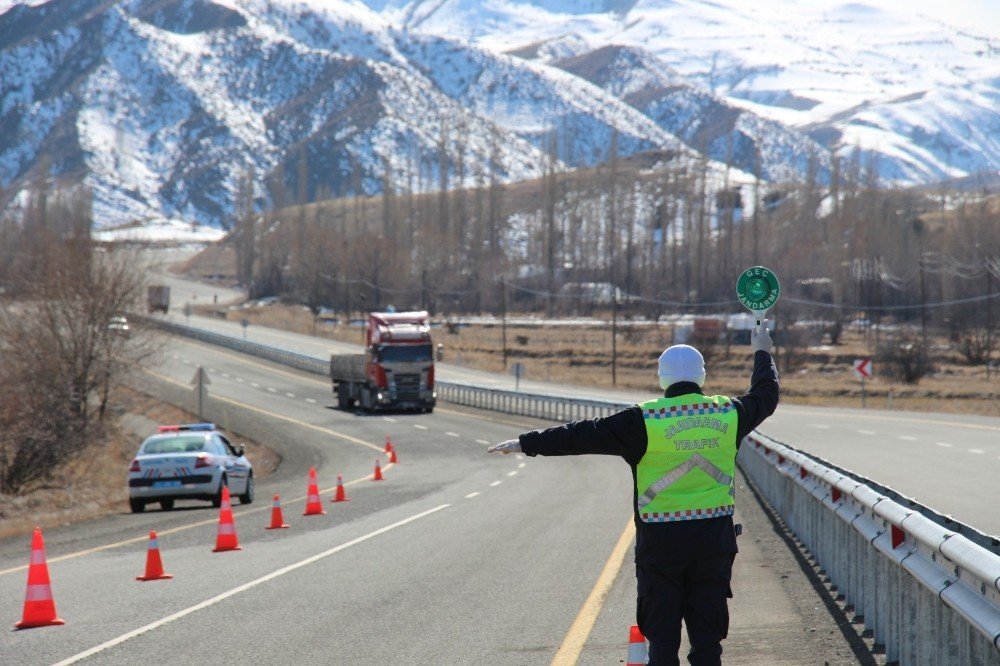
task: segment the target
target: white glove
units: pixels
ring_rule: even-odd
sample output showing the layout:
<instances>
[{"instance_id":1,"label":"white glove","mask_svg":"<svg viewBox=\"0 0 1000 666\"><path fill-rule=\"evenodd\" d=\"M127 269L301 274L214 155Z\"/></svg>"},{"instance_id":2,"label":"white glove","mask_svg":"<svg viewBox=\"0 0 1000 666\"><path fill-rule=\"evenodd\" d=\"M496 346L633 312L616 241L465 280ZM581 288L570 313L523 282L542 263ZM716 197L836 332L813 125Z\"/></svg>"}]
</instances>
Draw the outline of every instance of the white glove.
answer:
<instances>
[{"instance_id":1,"label":"white glove","mask_svg":"<svg viewBox=\"0 0 1000 666\"><path fill-rule=\"evenodd\" d=\"M520 452L521 450L519 439L509 439L493 445L488 448L486 452L490 453L499 452L503 454L508 454L512 452Z\"/></svg>"},{"instance_id":2,"label":"white glove","mask_svg":"<svg viewBox=\"0 0 1000 666\"><path fill-rule=\"evenodd\" d=\"M755 329L751 331L751 347L754 352L759 351L765 351L772 354L773 343L767 328L767 319L762 320L759 335Z\"/></svg>"}]
</instances>

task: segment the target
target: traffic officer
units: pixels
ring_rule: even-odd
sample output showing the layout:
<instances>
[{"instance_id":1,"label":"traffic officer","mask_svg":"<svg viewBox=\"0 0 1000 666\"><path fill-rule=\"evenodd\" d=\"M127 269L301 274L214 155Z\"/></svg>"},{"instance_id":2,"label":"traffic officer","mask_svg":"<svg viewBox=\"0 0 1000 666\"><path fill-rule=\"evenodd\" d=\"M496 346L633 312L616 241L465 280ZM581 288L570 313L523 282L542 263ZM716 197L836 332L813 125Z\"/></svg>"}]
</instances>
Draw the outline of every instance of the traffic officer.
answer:
<instances>
[{"instance_id":1,"label":"traffic officer","mask_svg":"<svg viewBox=\"0 0 1000 666\"><path fill-rule=\"evenodd\" d=\"M706 374L702 354L693 347L678 344L665 350L659 358L658 374L664 396L605 417L575 422L530 433L491 446L487 451L506 453L522 451L527 455L609 454L622 456L632 468L634 500L633 506L636 535L635 559L638 588L637 623L649 642L649 665L677 664L683 619L691 647L687 660L695 665L721 664L721 641L727 636L729 620L727 598L731 597L730 579L737 548L734 520L735 459L741 440L775 411L779 398L778 372L771 355L772 342L765 324L750 336L754 362L748 394L735 397L702 394Z\"/></svg>"}]
</instances>

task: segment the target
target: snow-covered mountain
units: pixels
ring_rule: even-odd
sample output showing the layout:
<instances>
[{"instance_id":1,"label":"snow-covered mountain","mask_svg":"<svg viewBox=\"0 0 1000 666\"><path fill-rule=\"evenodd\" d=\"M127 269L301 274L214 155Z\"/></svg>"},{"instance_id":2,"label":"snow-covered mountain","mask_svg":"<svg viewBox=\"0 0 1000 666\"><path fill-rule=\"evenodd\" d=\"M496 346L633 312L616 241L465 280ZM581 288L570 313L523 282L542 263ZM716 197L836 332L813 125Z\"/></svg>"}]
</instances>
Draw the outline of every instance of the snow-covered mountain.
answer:
<instances>
[{"instance_id":1,"label":"snow-covered mountain","mask_svg":"<svg viewBox=\"0 0 1000 666\"><path fill-rule=\"evenodd\" d=\"M858 144L883 156L878 168L889 178L914 183L969 175L996 163L999 156L997 41L917 17L901 20L872 6L844 5L833 11L795 9L790 0L762 0L751 15L738 0L489 0L117 0L0 0L0 207L44 174L91 188L97 222L104 226L161 219L224 226L232 221L243 181L252 176L256 200L279 203L359 191L476 183L490 171L509 181L538 176L554 155L565 167L598 165L615 145L620 155L647 152L683 162L704 153L727 182L746 182L756 174L767 180L825 179L831 166L829 146L844 154Z\"/></svg>"},{"instance_id":2,"label":"snow-covered mountain","mask_svg":"<svg viewBox=\"0 0 1000 666\"><path fill-rule=\"evenodd\" d=\"M473 184L491 170L507 181L539 176L552 151L565 167L597 165L607 159L613 144L621 155L647 152L694 160L698 152L675 135L675 129L600 81L576 75L569 66L555 66L437 36L416 32L354 0L54 0L0 4L0 200L9 201L45 173L65 183L83 183L93 191L95 219L104 226L163 219L225 226L232 221L242 182L252 176L256 199L278 203L357 191L374 194L385 186L431 188L442 182L442 168L450 184Z\"/></svg>"},{"instance_id":3,"label":"snow-covered mountain","mask_svg":"<svg viewBox=\"0 0 1000 666\"><path fill-rule=\"evenodd\" d=\"M368 5L410 30L461 38L495 51L511 51L547 62L565 61L613 44L646 49L683 78L741 108L809 134L821 144L846 157L858 147L873 157L885 182L924 183L997 171L1000 157L1000 3L969 0L942 3L931 0L814 0L807 2L792 0L599 0L366 0Z\"/></svg>"}]
</instances>

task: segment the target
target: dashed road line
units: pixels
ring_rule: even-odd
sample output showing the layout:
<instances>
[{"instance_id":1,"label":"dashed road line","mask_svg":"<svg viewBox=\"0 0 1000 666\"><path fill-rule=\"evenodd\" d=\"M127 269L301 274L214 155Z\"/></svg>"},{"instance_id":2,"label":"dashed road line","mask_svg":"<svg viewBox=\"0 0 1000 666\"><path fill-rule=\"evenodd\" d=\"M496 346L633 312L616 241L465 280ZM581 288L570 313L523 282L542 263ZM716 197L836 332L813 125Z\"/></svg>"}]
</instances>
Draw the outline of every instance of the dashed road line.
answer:
<instances>
[{"instance_id":1,"label":"dashed road line","mask_svg":"<svg viewBox=\"0 0 1000 666\"><path fill-rule=\"evenodd\" d=\"M476 491L466 495L465 498L467 499L471 499L480 495L480 492Z\"/></svg>"},{"instance_id":2,"label":"dashed road line","mask_svg":"<svg viewBox=\"0 0 1000 666\"><path fill-rule=\"evenodd\" d=\"M523 462L518 465L519 468L523 468L526 467L526 463L523 463Z\"/></svg>"},{"instance_id":3,"label":"dashed road line","mask_svg":"<svg viewBox=\"0 0 1000 666\"><path fill-rule=\"evenodd\" d=\"M970 453L979 454L983 454L986 452L985 451L981 449L977 449L973 448L968 450Z\"/></svg>"},{"instance_id":4,"label":"dashed road line","mask_svg":"<svg viewBox=\"0 0 1000 666\"><path fill-rule=\"evenodd\" d=\"M267 387L268 392L277 393L277 389L272 387Z\"/></svg>"},{"instance_id":5,"label":"dashed road line","mask_svg":"<svg viewBox=\"0 0 1000 666\"><path fill-rule=\"evenodd\" d=\"M830 428L830 426L825 424L809 424L811 428L821 429L825 430Z\"/></svg>"},{"instance_id":6,"label":"dashed road line","mask_svg":"<svg viewBox=\"0 0 1000 666\"><path fill-rule=\"evenodd\" d=\"M446 431L445 435L456 438L460 437L459 433L452 432L450 431Z\"/></svg>"},{"instance_id":7,"label":"dashed road line","mask_svg":"<svg viewBox=\"0 0 1000 666\"><path fill-rule=\"evenodd\" d=\"M384 415L383 420L392 423L396 423L397 419L390 417L385 416Z\"/></svg>"},{"instance_id":8,"label":"dashed road line","mask_svg":"<svg viewBox=\"0 0 1000 666\"><path fill-rule=\"evenodd\" d=\"M294 398L296 397L294 393L288 392L286 392L285 395L290 398Z\"/></svg>"},{"instance_id":9,"label":"dashed road line","mask_svg":"<svg viewBox=\"0 0 1000 666\"><path fill-rule=\"evenodd\" d=\"M236 377L236 381L239 383L243 383L244 381L245 380L241 377Z\"/></svg>"},{"instance_id":10,"label":"dashed road line","mask_svg":"<svg viewBox=\"0 0 1000 666\"><path fill-rule=\"evenodd\" d=\"M129 640L196 612L212 606L229 598L303 567L310 565L359 544L398 528L436 513L452 505L444 504L395 522L312 556L281 568L196 604L154 621L59 662L59 666L72 664L105 651Z\"/></svg>"},{"instance_id":11,"label":"dashed road line","mask_svg":"<svg viewBox=\"0 0 1000 666\"><path fill-rule=\"evenodd\" d=\"M477 439L476 441L478 444L489 445L492 443L488 441L483 439Z\"/></svg>"},{"instance_id":12,"label":"dashed road line","mask_svg":"<svg viewBox=\"0 0 1000 666\"><path fill-rule=\"evenodd\" d=\"M414 428L422 430L427 430L428 428L429 427L419 424L414 424Z\"/></svg>"},{"instance_id":13,"label":"dashed road line","mask_svg":"<svg viewBox=\"0 0 1000 666\"><path fill-rule=\"evenodd\" d=\"M490 485L490 487L494 487L498 486L502 484L502 480L498 480L493 482Z\"/></svg>"},{"instance_id":14,"label":"dashed road line","mask_svg":"<svg viewBox=\"0 0 1000 666\"><path fill-rule=\"evenodd\" d=\"M900 434L899 439L906 441L916 441L917 438L913 436L905 435L901 435Z\"/></svg>"},{"instance_id":15,"label":"dashed road line","mask_svg":"<svg viewBox=\"0 0 1000 666\"><path fill-rule=\"evenodd\" d=\"M255 382L251 382L251 386L255 388L260 388L260 386L259 384Z\"/></svg>"},{"instance_id":16,"label":"dashed road line","mask_svg":"<svg viewBox=\"0 0 1000 666\"><path fill-rule=\"evenodd\" d=\"M306 402L313 404L316 404L317 402L315 399L311 398L306 398Z\"/></svg>"},{"instance_id":17,"label":"dashed road line","mask_svg":"<svg viewBox=\"0 0 1000 666\"><path fill-rule=\"evenodd\" d=\"M948 443L942 442L937 442L936 445L947 448L952 448L952 445Z\"/></svg>"},{"instance_id":18,"label":"dashed road line","mask_svg":"<svg viewBox=\"0 0 1000 666\"><path fill-rule=\"evenodd\" d=\"M865 435L873 435L877 434L873 431L867 430L858 430L858 433Z\"/></svg>"},{"instance_id":19,"label":"dashed road line","mask_svg":"<svg viewBox=\"0 0 1000 666\"><path fill-rule=\"evenodd\" d=\"M515 470L507 473L507 476L510 477L516 476L519 473Z\"/></svg>"}]
</instances>

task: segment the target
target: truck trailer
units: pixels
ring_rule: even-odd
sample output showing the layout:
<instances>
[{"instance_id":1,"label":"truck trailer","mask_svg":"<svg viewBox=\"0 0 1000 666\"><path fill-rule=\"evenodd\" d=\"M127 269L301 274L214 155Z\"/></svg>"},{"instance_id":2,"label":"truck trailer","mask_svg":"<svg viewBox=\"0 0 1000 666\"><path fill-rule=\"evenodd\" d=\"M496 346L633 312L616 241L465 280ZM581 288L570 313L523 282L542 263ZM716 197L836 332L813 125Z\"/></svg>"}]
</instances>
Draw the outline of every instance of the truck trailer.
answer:
<instances>
[{"instance_id":1,"label":"truck trailer","mask_svg":"<svg viewBox=\"0 0 1000 666\"><path fill-rule=\"evenodd\" d=\"M168 312L170 299L170 287L163 285L150 285L147 290L147 308L149 313L160 311L165 314Z\"/></svg>"},{"instance_id":2,"label":"truck trailer","mask_svg":"<svg viewBox=\"0 0 1000 666\"><path fill-rule=\"evenodd\" d=\"M373 312L369 314L366 326L366 349L362 354L333 354L330 360L330 374L338 407L345 409L354 406L366 410L412 410L431 412L436 404L436 393L434 389L434 358L427 312Z\"/></svg>"}]
</instances>

